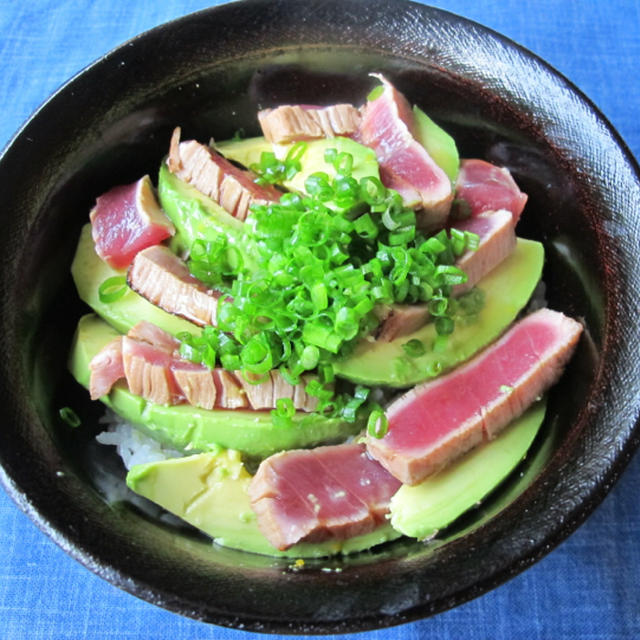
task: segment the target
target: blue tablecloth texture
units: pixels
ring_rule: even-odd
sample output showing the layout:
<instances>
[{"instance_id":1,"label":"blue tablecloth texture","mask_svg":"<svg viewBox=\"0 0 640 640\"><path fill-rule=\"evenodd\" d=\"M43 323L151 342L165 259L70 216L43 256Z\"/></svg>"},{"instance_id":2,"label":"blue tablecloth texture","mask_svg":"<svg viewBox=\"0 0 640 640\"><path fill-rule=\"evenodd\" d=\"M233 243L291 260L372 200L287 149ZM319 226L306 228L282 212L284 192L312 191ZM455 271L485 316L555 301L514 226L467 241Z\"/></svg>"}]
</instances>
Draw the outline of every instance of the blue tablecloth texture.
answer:
<instances>
[{"instance_id":1,"label":"blue tablecloth texture","mask_svg":"<svg viewBox=\"0 0 640 640\"><path fill-rule=\"evenodd\" d=\"M468 640L562 639L601 640L640 638L640 512L637 488L640 484L640 456L636 456L615 488L584 526L539 563L498 589L453 610L427 620L357 636L363 640L463 639ZM0 640L93 639L250 640L260 635L195 622L150 605L102 581L64 553L32 524L0 489ZM467 17L499 31L543 57L591 97L618 130L636 156L640 157L640 86L637 68L640 58L640 2L636 0L451 0L431 3ZM145 30L173 18L218 3L201 0L0 0L0 148L4 145L34 109L63 82L116 45Z\"/></svg>"}]
</instances>

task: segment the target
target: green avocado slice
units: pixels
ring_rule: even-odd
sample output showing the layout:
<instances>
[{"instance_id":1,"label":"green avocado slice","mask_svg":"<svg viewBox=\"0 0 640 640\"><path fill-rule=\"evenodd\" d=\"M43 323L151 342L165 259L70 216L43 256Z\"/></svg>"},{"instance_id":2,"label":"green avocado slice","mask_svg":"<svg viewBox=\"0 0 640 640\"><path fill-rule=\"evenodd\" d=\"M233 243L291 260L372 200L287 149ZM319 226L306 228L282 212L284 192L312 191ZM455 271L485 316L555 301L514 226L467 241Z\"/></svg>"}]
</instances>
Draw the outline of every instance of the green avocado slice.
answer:
<instances>
[{"instance_id":1,"label":"green avocado slice","mask_svg":"<svg viewBox=\"0 0 640 640\"><path fill-rule=\"evenodd\" d=\"M305 182L310 175L317 172L324 172L332 179L337 173L333 165L325 162L325 152L330 149L334 149L339 153L349 153L354 161L351 170L351 177L358 182L364 177L373 177L379 179L379 167L375 152L371 149L345 137L319 139L308 142L307 147L301 159L302 169L290 180L284 181L283 185L288 189L300 193L306 193ZM333 209L339 208L333 203L329 201L326 205Z\"/></svg>"},{"instance_id":2,"label":"green avocado slice","mask_svg":"<svg viewBox=\"0 0 640 640\"><path fill-rule=\"evenodd\" d=\"M146 320L160 327L173 335L186 331L199 334L201 330L198 326L177 316L168 313L157 307L127 287L125 294L117 300L107 303L100 301L99 287L106 279L116 276L126 276L126 270L114 270L96 254L91 233L91 224L86 224L82 229L71 269L72 276L80 298L86 303L99 315L121 333L126 333L142 319Z\"/></svg>"},{"instance_id":3,"label":"green avocado slice","mask_svg":"<svg viewBox=\"0 0 640 640\"><path fill-rule=\"evenodd\" d=\"M372 342L366 339L360 342L349 356L334 362L335 374L354 382L371 386L386 385L399 388L412 386L433 376L434 369L444 373L470 357L498 337L512 322L531 296L541 276L544 259L544 249L540 243L519 238L514 252L479 283L478 288L485 293L485 304L477 316L466 324L459 323L443 348L437 350L431 349L436 337L435 325L431 322L413 333L389 342ZM409 357L403 349L402 345L413 339L420 340L428 349L425 354L417 357Z\"/></svg>"},{"instance_id":4,"label":"green avocado slice","mask_svg":"<svg viewBox=\"0 0 640 640\"><path fill-rule=\"evenodd\" d=\"M176 234L171 242L171 248L177 253L189 252L195 240L213 240L221 235L226 237L229 243L237 247L244 255L242 239L244 235L244 223L231 215L213 200L191 185L181 180L173 174L164 161L160 168L158 180L158 196L161 206L176 228Z\"/></svg>"},{"instance_id":5,"label":"green avocado slice","mask_svg":"<svg viewBox=\"0 0 640 640\"><path fill-rule=\"evenodd\" d=\"M185 451L214 451L221 447L239 450L247 455L262 458L284 449L311 447L319 444L339 441L359 432L363 426L361 422L349 423L345 421L299 412L294 415L292 426L286 428L274 426L269 411L225 410L207 410L187 405L162 405L153 403L131 393L122 381L114 386L110 394L100 399L124 419L140 426L155 439L174 448ZM79 383L88 388L90 374L89 362L103 347L120 334L92 313L80 318L71 352L69 364L70 371Z\"/></svg>"},{"instance_id":6,"label":"green avocado slice","mask_svg":"<svg viewBox=\"0 0 640 640\"><path fill-rule=\"evenodd\" d=\"M351 177L357 181L365 177L374 177L379 179L379 168L375 152L371 149L345 137L336 137L307 141L307 146L301 158L301 170L290 180L285 180L282 184L286 189L300 193L306 193L305 182L310 175L317 172L326 173L330 178L336 175L335 167L325 161L325 152L330 149L334 149L339 153L347 153L352 156L353 162L351 169ZM284 159L293 144L271 144L261 137L235 141L227 141L216 144L216 149L227 158L248 167L253 164L259 164L261 155L264 151L273 152L279 159ZM338 210L339 206L332 202L323 203L334 210Z\"/></svg>"},{"instance_id":7,"label":"green avocado slice","mask_svg":"<svg viewBox=\"0 0 640 640\"><path fill-rule=\"evenodd\" d=\"M335 540L318 543L300 543L282 552L272 546L261 533L258 527L255 514L252 510L247 490L251 477L244 467L239 452L227 450L216 453L206 453L134 466L127 475L127 484L135 492L151 500L210 536L220 545L259 554L300 558L319 557L357 552L399 537L400 533L387 524L370 533L341 541Z\"/></svg>"},{"instance_id":8,"label":"green avocado slice","mask_svg":"<svg viewBox=\"0 0 640 640\"><path fill-rule=\"evenodd\" d=\"M406 535L420 539L428 539L447 526L486 497L518 464L524 458L544 419L546 407L546 398L535 404L522 416L516 420L495 439L479 446L437 474L414 486L403 485L392 498L390 507L391 523L394 528Z\"/></svg>"},{"instance_id":9,"label":"green avocado slice","mask_svg":"<svg viewBox=\"0 0 640 640\"><path fill-rule=\"evenodd\" d=\"M438 125L418 107L414 105L413 110L416 138L427 151L436 164L443 169L454 185L458 175L460 163L459 155L455 141L449 134Z\"/></svg>"},{"instance_id":10,"label":"green avocado slice","mask_svg":"<svg viewBox=\"0 0 640 640\"><path fill-rule=\"evenodd\" d=\"M226 158L242 165L247 168L254 164L259 164L261 160L261 156L263 152L276 153L276 149L282 145L276 145L268 142L263 136L234 140L227 140L214 143L215 149ZM285 155L291 145L283 145L281 149L286 149L282 155ZM280 157L280 153L276 154Z\"/></svg>"}]
</instances>

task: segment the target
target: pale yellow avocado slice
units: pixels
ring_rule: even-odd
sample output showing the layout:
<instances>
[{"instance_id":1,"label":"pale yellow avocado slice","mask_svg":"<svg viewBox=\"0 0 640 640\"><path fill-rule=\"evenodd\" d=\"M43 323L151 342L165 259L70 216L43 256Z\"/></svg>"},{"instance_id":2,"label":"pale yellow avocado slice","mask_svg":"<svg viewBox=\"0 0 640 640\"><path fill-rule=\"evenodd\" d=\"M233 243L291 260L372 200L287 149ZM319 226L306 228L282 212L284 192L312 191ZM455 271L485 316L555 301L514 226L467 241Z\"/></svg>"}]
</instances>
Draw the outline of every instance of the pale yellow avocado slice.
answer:
<instances>
[{"instance_id":1,"label":"pale yellow avocado slice","mask_svg":"<svg viewBox=\"0 0 640 640\"><path fill-rule=\"evenodd\" d=\"M210 536L220 545L260 554L301 558L306 557L323 557L340 553L347 554L370 548L401 536L389 524L385 524L373 532L346 540L298 544L283 552L273 547L260 532L250 502L247 490L251 477L243 465L240 454L236 451L228 451L206 453L134 466L127 475L127 484L135 492L151 500Z\"/></svg>"},{"instance_id":2,"label":"pale yellow avocado slice","mask_svg":"<svg viewBox=\"0 0 640 640\"><path fill-rule=\"evenodd\" d=\"M364 338L349 356L333 363L337 375L352 381L372 386L385 385L396 387L408 387L423 381L433 375L430 371L444 372L464 361L498 337L514 320L531 296L541 276L544 259L544 249L541 243L519 238L514 252L479 282L478 287L485 295L485 304L475 318L467 324L459 322L442 349L432 350L436 337L435 323L429 323L412 334L387 342L379 342ZM426 354L416 357L409 357L401 346L412 339L420 340L427 348Z\"/></svg>"},{"instance_id":3,"label":"pale yellow avocado slice","mask_svg":"<svg viewBox=\"0 0 640 640\"><path fill-rule=\"evenodd\" d=\"M403 485L391 499L390 512L393 527L407 536L423 539L431 538L440 530L452 523L455 519L485 498L501 481L505 479L525 456L543 421L546 408L546 400L541 400L504 430L497 438L477 447L437 474L414 486Z\"/></svg>"}]
</instances>

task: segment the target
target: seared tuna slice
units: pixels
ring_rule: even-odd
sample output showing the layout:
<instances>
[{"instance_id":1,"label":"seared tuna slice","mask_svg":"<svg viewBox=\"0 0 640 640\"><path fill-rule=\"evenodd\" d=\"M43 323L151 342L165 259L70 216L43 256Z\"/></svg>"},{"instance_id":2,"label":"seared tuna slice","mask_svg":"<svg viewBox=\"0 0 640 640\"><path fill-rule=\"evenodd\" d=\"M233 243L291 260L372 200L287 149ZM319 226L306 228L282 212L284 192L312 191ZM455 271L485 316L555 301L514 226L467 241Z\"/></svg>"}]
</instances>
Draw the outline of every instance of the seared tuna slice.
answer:
<instances>
[{"instance_id":1,"label":"seared tuna slice","mask_svg":"<svg viewBox=\"0 0 640 640\"><path fill-rule=\"evenodd\" d=\"M558 312L542 309L517 322L501 339L463 366L444 376L416 387L391 404L386 411L389 422L388 433L381 439L367 438L368 452L404 484L416 484L484 440L492 439L515 418L519 416L543 393L558 380L578 341L582 328L580 324Z\"/></svg>"},{"instance_id":2,"label":"seared tuna slice","mask_svg":"<svg viewBox=\"0 0 640 640\"><path fill-rule=\"evenodd\" d=\"M122 342L122 351L125 375L129 389L132 393L157 404L174 405L184 401L184 396L172 372L171 366L174 360L172 355L146 342L140 342L123 335Z\"/></svg>"},{"instance_id":3,"label":"seared tuna slice","mask_svg":"<svg viewBox=\"0 0 640 640\"><path fill-rule=\"evenodd\" d=\"M168 164L170 171L182 180L193 185L197 189L214 200L232 215L242 221L246 218L249 208L253 204L266 204L279 201L281 193L272 186L260 186L253 181L254 175L250 172L239 169L211 148L192 140L180 143L180 127L174 130L169 153Z\"/></svg>"},{"instance_id":4,"label":"seared tuna slice","mask_svg":"<svg viewBox=\"0 0 640 640\"><path fill-rule=\"evenodd\" d=\"M93 358L89 364L90 372L90 396L93 401L109 393L112 387L119 379L124 378L125 374L122 357L122 342L120 336L109 343Z\"/></svg>"},{"instance_id":5,"label":"seared tuna slice","mask_svg":"<svg viewBox=\"0 0 640 640\"><path fill-rule=\"evenodd\" d=\"M443 226L448 214L453 197L451 182L445 173L433 160L423 146L418 143L413 134L414 123L412 111L408 102L384 77L377 75L383 86L382 94L375 99L367 102L363 109L363 116L358 135L361 142L375 150L381 169L381 179L386 186L396 189L403 197L406 205L424 210L422 215L418 216L418 223L421 227L431 229Z\"/></svg>"},{"instance_id":6,"label":"seared tuna slice","mask_svg":"<svg viewBox=\"0 0 640 640\"><path fill-rule=\"evenodd\" d=\"M478 247L474 250L468 250L459 258L456 264L468 275L467 282L453 287L453 295L458 296L468 291L512 253L516 245L516 236L511 212L505 210L491 212L487 212L455 224L455 228L461 231L468 231L479 235ZM414 332L426 323L429 318L428 306L424 304L416 305L392 305L377 331L377 340L387 342Z\"/></svg>"},{"instance_id":7,"label":"seared tuna slice","mask_svg":"<svg viewBox=\"0 0 640 640\"><path fill-rule=\"evenodd\" d=\"M185 263L169 249L161 244L144 250L137 254L128 272L127 280L130 288L153 304L172 314L180 316L200 326L216 325L217 304L221 293L209 289L201 282L191 275Z\"/></svg>"},{"instance_id":8,"label":"seared tuna slice","mask_svg":"<svg viewBox=\"0 0 640 640\"><path fill-rule=\"evenodd\" d=\"M512 213L515 225L529 197L521 191L506 168L501 168L479 159L466 159L461 161L460 169L456 184L456 198L462 200L468 204L472 217L486 211L504 209Z\"/></svg>"},{"instance_id":9,"label":"seared tuna slice","mask_svg":"<svg viewBox=\"0 0 640 640\"><path fill-rule=\"evenodd\" d=\"M172 405L186 403L205 409L244 409L259 410L276 408L276 401L280 398L290 398L295 409L307 412L315 411L318 399L308 395L304 390L309 377L294 386L286 382L278 371L271 371L264 381L254 384L247 381L241 371L228 371L220 368L212 369L181 358L179 354L180 343L171 335L151 323L141 322L131 329L127 336L121 336L104 347L91 361L90 391L93 400L108 394L117 380L125 378L131 392L155 403Z\"/></svg>"},{"instance_id":10,"label":"seared tuna slice","mask_svg":"<svg viewBox=\"0 0 640 640\"><path fill-rule=\"evenodd\" d=\"M279 371L273 369L266 377L252 376L247 377L240 371L233 372L236 377L229 381L239 386L239 392L247 406L255 410L276 408L276 401L281 398L291 399L295 409L310 412L315 411L319 400L305 392L306 383L312 378L310 376L302 379L300 383L294 386L285 381Z\"/></svg>"},{"instance_id":11,"label":"seared tuna slice","mask_svg":"<svg viewBox=\"0 0 640 640\"><path fill-rule=\"evenodd\" d=\"M383 342L390 342L396 338L410 334L422 327L430 319L430 313L426 304L405 305L398 305L387 306L384 317L375 334L377 340Z\"/></svg>"},{"instance_id":12,"label":"seared tuna slice","mask_svg":"<svg viewBox=\"0 0 640 640\"><path fill-rule=\"evenodd\" d=\"M214 382L217 388L219 400L217 406L233 409L247 408L249 404L241 383L239 377L232 372L222 369L214 369L213 374Z\"/></svg>"},{"instance_id":13,"label":"seared tuna slice","mask_svg":"<svg viewBox=\"0 0 640 640\"><path fill-rule=\"evenodd\" d=\"M453 225L457 230L475 233L479 238L478 247L474 250L467 250L458 260L456 265L466 273L468 278L466 282L453 287L453 295L460 295L474 287L483 277L489 273L515 250L517 241L512 214L507 209L497 211L489 211Z\"/></svg>"},{"instance_id":14,"label":"seared tuna slice","mask_svg":"<svg viewBox=\"0 0 640 640\"><path fill-rule=\"evenodd\" d=\"M343 444L304 450L288 450L263 460L249 486L249 491L252 507L256 514L259 528L272 545L282 551L299 542L317 542L330 539L344 539L372 531L385 521L390 499L400 486L399 482L376 462L368 457L363 446L358 444Z\"/></svg>"},{"instance_id":15,"label":"seared tuna slice","mask_svg":"<svg viewBox=\"0 0 640 640\"><path fill-rule=\"evenodd\" d=\"M272 109L266 109L259 112L258 117L265 138L271 143L287 143L303 140L309 140L339 136L350 136L357 131L361 120L361 115L357 108L349 104L339 104L326 107L321 107L302 105L285 105Z\"/></svg>"},{"instance_id":16,"label":"seared tuna slice","mask_svg":"<svg viewBox=\"0 0 640 640\"><path fill-rule=\"evenodd\" d=\"M134 183L113 188L98 198L90 214L92 226L92 234L97 254L112 267L116 269L127 268L136 254L143 249L161 242L175 233L173 225L160 208L157 202L148 174Z\"/></svg>"},{"instance_id":17,"label":"seared tuna slice","mask_svg":"<svg viewBox=\"0 0 640 640\"><path fill-rule=\"evenodd\" d=\"M170 334L152 323L145 321L141 321L129 330L127 337L138 341L145 342L162 350L169 354L176 355L180 345L179 341Z\"/></svg>"},{"instance_id":18,"label":"seared tuna slice","mask_svg":"<svg viewBox=\"0 0 640 640\"><path fill-rule=\"evenodd\" d=\"M193 363L182 360L174 360L171 366L171 371L178 386L179 386L187 404L205 409L210 410L219 405L219 397L217 387L214 380L214 376L212 371L206 367L195 365Z\"/></svg>"}]
</instances>

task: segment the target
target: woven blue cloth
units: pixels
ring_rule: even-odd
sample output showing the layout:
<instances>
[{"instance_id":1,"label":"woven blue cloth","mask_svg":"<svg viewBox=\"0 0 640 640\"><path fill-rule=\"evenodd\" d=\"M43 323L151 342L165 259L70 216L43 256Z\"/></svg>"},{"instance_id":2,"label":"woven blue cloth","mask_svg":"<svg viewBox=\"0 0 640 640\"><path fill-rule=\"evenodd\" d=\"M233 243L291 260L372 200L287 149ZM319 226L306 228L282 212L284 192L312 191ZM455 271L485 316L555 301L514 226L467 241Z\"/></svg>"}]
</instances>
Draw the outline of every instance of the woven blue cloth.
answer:
<instances>
[{"instance_id":1,"label":"woven blue cloth","mask_svg":"<svg viewBox=\"0 0 640 640\"><path fill-rule=\"evenodd\" d=\"M538 564L491 593L431 619L356 636L362 640L464 639L468 640L559 639L606 640L640 638L640 514L637 489L640 484L640 457L636 457L617 486L582 528ZM260 635L202 624L168 612L130 596L98 578L63 553L20 512L4 492L0 490L0 638L4 640L84 639L196 639L249 640ZM476 20L508 36L546 59L590 96L620 132L637 158L640 154L640 85L636 68L640 58L640 3L636 0L564 0L451 0L432 4ZM127 3L110 0L0 0L0 148L38 105L66 79L116 45L142 31L180 15L214 4L203 0L135 0Z\"/></svg>"}]
</instances>

